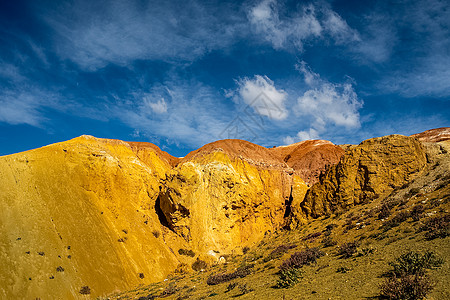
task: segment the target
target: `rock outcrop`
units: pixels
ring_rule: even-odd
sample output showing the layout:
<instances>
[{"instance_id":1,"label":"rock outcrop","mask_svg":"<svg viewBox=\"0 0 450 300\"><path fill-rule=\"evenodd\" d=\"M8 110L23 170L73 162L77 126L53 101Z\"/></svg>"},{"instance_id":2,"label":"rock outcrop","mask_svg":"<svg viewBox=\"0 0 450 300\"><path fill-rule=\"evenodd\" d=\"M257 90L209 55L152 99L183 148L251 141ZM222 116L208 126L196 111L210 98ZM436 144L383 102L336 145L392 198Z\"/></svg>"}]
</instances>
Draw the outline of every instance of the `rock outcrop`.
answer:
<instances>
[{"instance_id":1,"label":"rock outcrop","mask_svg":"<svg viewBox=\"0 0 450 300\"><path fill-rule=\"evenodd\" d=\"M166 183L168 189L160 196L160 206L165 215L169 227L190 242L194 250L205 252L212 250L222 252L231 252L236 246L243 247L248 246L260 240L266 232L272 232L285 225L286 209L286 204L291 196L292 179L290 175L294 172L266 148L241 140L223 140L206 145L190 154L181 160ZM303 181L297 178L298 183Z\"/></svg>"},{"instance_id":2,"label":"rock outcrop","mask_svg":"<svg viewBox=\"0 0 450 300\"><path fill-rule=\"evenodd\" d=\"M279 159L287 163L290 167L294 169L295 173L301 177L304 181L310 185L315 184L319 179L319 175L327 169L327 167L337 164L342 156L345 152L342 148L328 141L322 140L309 140L286 146L284 146L268 149L273 153L277 155Z\"/></svg>"},{"instance_id":3,"label":"rock outcrop","mask_svg":"<svg viewBox=\"0 0 450 300\"><path fill-rule=\"evenodd\" d=\"M422 144L414 138L398 135L392 135L384 137L370 139L347 151L338 164L331 168L320 178L320 182L311 187L303 201L294 210L294 219L303 219L310 216L314 218L357 204L369 201L394 188L399 187L418 176L424 168L427 162L425 153Z\"/></svg>"}]
</instances>

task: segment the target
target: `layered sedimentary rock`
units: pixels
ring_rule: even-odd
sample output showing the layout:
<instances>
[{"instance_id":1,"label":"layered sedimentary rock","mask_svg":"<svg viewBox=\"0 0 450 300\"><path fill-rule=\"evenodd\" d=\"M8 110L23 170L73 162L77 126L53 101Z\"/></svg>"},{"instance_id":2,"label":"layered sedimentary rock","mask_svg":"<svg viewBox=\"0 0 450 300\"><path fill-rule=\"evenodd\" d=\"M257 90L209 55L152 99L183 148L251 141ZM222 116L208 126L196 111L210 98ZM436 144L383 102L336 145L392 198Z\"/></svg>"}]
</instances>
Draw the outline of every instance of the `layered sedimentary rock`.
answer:
<instances>
[{"instance_id":1,"label":"layered sedimentary rock","mask_svg":"<svg viewBox=\"0 0 450 300\"><path fill-rule=\"evenodd\" d=\"M325 214L373 199L394 188L399 187L412 180L421 173L427 162L425 153L422 144L414 138L398 135L392 135L384 137L370 139L347 151L338 164L331 168L320 178L320 182L314 185L308 192L305 198L295 212L297 220L307 217L318 217Z\"/></svg>"},{"instance_id":2,"label":"layered sedimentary rock","mask_svg":"<svg viewBox=\"0 0 450 300\"><path fill-rule=\"evenodd\" d=\"M140 284L162 279L178 265L179 261L167 244L176 249L178 245L183 245L184 241L161 225L155 209L155 202L160 192L160 181L166 179L166 172L171 170L166 158L159 156L158 152L141 149L138 153L147 159L140 160L127 142L107 140L84 136L69 141L18 154L0 157L0 280L0 299L79 299L81 286L89 286L92 296L130 288Z\"/></svg>"},{"instance_id":3,"label":"layered sedimentary rock","mask_svg":"<svg viewBox=\"0 0 450 300\"><path fill-rule=\"evenodd\" d=\"M194 249L203 252L212 251L228 252L237 247L242 247L250 245L261 239L266 232L274 231L285 224L286 210L286 205L291 196L292 176L293 170L265 148L242 140L224 140L206 145L182 159L174 170L174 174L167 181L167 191L161 195L160 202L161 208L165 215L169 227L189 241ZM302 182L301 178L296 178L297 182Z\"/></svg>"},{"instance_id":4,"label":"layered sedimentary rock","mask_svg":"<svg viewBox=\"0 0 450 300\"><path fill-rule=\"evenodd\" d=\"M443 128L438 128L425 131L421 133L418 133L410 136L417 139L422 142L438 142L448 140L450 140L450 127L441 127Z\"/></svg>"},{"instance_id":5,"label":"layered sedimentary rock","mask_svg":"<svg viewBox=\"0 0 450 300\"><path fill-rule=\"evenodd\" d=\"M325 171L328 167L336 164L345 152L342 148L328 141L322 140L309 140L286 146L284 146L268 149L273 153L279 157L283 161L287 163L290 167L294 169L295 173L301 177L304 181L311 185L317 182L321 173Z\"/></svg>"}]
</instances>

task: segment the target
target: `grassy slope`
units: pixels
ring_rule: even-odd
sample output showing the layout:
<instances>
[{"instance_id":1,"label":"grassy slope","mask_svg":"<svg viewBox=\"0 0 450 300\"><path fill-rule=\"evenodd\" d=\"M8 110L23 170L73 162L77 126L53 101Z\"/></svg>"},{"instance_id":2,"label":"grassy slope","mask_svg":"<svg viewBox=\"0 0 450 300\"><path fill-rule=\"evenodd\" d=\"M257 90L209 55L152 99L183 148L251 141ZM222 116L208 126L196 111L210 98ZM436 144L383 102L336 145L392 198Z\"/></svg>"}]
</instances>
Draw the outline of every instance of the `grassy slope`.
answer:
<instances>
[{"instance_id":1,"label":"grassy slope","mask_svg":"<svg viewBox=\"0 0 450 300\"><path fill-rule=\"evenodd\" d=\"M161 296L173 286L177 291L173 294L166 299L230 299L234 298L245 299L377 299L379 295L379 286L384 280L383 274L390 269L388 263L403 253L413 250L419 252L432 251L446 260L442 267L428 272L436 284L427 299L450 299L450 237L427 240L424 232L419 230L432 216L449 214L450 198L450 161L447 154L431 163L425 175L417 179L409 185L382 197L368 204L354 207L340 217L335 215L318 219L296 230L278 232L266 237L258 246L251 249L245 254L228 258L227 264L212 266L204 272L183 274L174 274L165 281L141 287L129 292L108 296L112 299L138 299L142 297ZM326 254L314 264L302 267L303 277L297 285L288 289L274 289L278 276L278 266L293 253L308 247L319 247ZM205 284L209 275L224 272L232 272L241 265L254 265L251 274L244 278L238 278L231 281L212 286ZM416 205L422 205L425 210L419 221L415 221L410 217L397 226L384 230L382 226L399 213L409 211ZM339 245L359 240L359 251L366 249L373 249L372 253L345 259L338 257ZM280 258L267 261L263 261L273 249L282 244L294 244L298 247L290 250ZM325 227L332 223L338 225L331 233L331 237L337 242L336 246L324 247L322 243ZM391 203L390 216L383 220L378 219L379 210L383 203ZM252 291L242 295L239 287L246 284ZM304 240L307 236L316 233L322 233L318 238ZM226 292L229 283L239 284L233 290ZM336 272L341 266L350 270L346 273Z\"/></svg>"}]
</instances>

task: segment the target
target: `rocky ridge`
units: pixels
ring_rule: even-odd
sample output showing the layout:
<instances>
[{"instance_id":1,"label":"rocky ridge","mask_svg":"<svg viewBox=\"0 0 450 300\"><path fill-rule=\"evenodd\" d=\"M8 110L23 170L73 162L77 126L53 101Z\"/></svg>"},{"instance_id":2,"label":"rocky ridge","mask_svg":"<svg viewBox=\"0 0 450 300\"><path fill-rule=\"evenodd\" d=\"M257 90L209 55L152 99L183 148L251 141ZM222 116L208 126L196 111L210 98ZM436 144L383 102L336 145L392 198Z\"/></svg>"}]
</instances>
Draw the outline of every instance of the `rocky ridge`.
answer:
<instances>
[{"instance_id":1,"label":"rocky ridge","mask_svg":"<svg viewBox=\"0 0 450 300\"><path fill-rule=\"evenodd\" d=\"M139 284L162 280L167 274L184 265L191 265L197 258L213 264L222 255L239 252L245 247L254 245L267 234L287 227L294 228L315 218L379 197L415 178L426 168L428 151L439 151L438 147L425 147L415 138L396 135L364 141L358 146L347 147L347 152L327 141L308 141L288 146L269 149L245 141L227 140L210 143L179 160L149 143L124 142L84 136L65 142L22 153L0 157L0 208L1 262L4 267L0 272L2 283L0 295L4 299L17 296L78 298L80 287L89 285L94 296L104 294L116 289L128 289ZM59 264L64 268L64 276L55 271ZM310 188L304 181L315 184Z\"/></svg>"}]
</instances>

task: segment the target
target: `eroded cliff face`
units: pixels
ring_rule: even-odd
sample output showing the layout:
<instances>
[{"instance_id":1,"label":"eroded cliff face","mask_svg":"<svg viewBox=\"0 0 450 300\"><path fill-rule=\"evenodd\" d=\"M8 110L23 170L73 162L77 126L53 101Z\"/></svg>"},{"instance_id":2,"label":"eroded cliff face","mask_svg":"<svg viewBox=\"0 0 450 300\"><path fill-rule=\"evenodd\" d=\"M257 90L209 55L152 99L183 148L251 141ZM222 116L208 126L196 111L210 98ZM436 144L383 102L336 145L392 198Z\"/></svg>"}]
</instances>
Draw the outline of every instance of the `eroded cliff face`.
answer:
<instances>
[{"instance_id":1,"label":"eroded cliff face","mask_svg":"<svg viewBox=\"0 0 450 300\"><path fill-rule=\"evenodd\" d=\"M161 280L178 265L179 261L171 249L184 244L184 240L162 226L155 210L155 203L160 192L161 181L166 179L166 174L172 167L155 152L147 153L152 159L140 160L126 142L100 139L84 136L69 141L14 155L0 157L0 280L0 299L34 298L51 299L78 299L81 286L89 286L92 296L100 295L117 290L129 289L139 284Z\"/></svg>"},{"instance_id":2,"label":"eroded cliff face","mask_svg":"<svg viewBox=\"0 0 450 300\"><path fill-rule=\"evenodd\" d=\"M190 242L193 248L200 252L216 251L228 253L235 249L251 245L261 239L266 232L272 232L282 227L286 221L286 204L290 201L292 181L292 169L272 155L266 148L243 141L235 140L226 140L209 144L183 159L178 166L174 169L175 173L167 180L167 191L161 195L160 204L168 221L169 227Z\"/></svg>"},{"instance_id":3,"label":"eroded cliff face","mask_svg":"<svg viewBox=\"0 0 450 300\"><path fill-rule=\"evenodd\" d=\"M135 287L139 284L162 280L181 263L192 264L198 257L211 263L221 255L241 251L243 247L255 245L266 234L286 226L293 228L306 223L310 219L368 201L408 182L420 175L427 162L422 144L415 138L395 135L363 141L359 146L348 147L344 156L342 148L325 141L308 141L284 147L269 149L242 140L225 140L212 143L192 152L181 160L171 156L152 144L125 142L84 136L65 142L22 153L0 157L0 298L78 298L81 286L90 286L92 297ZM188 249L196 253L194 257L179 255L178 249ZM442 147L434 145L427 148L439 152ZM319 176L320 180L310 188L306 182L315 182Z\"/></svg>"},{"instance_id":4,"label":"eroded cliff face","mask_svg":"<svg viewBox=\"0 0 450 300\"><path fill-rule=\"evenodd\" d=\"M286 146L277 147L269 149L270 151L279 157L279 159L287 163L295 172L299 176L308 184L312 185L318 182L320 174L326 170L330 166L337 164L345 152L341 147L333 144L332 142L323 140L309 140Z\"/></svg>"},{"instance_id":5,"label":"eroded cliff face","mask_svg":"<svg viewBox=\"0 0 450 300\"><path fill-rule=\"evenodd\" d=\"M427 161L422 144L414 138L398 135L392 135L384 137L370 139L347 151L338 164L331 168L320 178L320 182L311 187L304 200L295 211L296 219L303 219L310 216L315 218L349 206L366 202L383 195L383 194L403 185L417 177L425 168Z\"/></svg>"}]
</instances>

